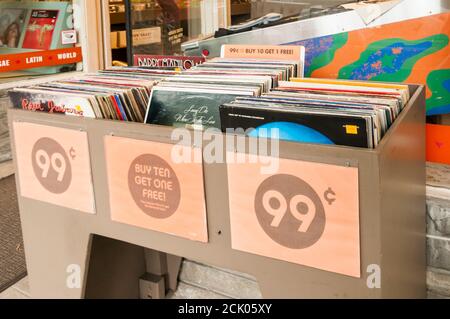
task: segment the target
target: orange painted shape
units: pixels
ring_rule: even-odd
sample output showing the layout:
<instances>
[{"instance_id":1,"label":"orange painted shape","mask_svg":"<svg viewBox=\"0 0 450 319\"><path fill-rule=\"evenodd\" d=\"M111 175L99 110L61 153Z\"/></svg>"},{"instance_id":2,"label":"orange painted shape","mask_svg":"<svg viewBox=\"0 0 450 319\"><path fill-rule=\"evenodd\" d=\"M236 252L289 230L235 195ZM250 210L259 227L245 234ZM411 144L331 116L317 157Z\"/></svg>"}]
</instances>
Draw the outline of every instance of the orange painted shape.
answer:
<instances>
[{"instance_id":1,"label":"orange painted shape","mask_svg":"<svg viewBox=\"0 0 450 319\"><path fill-rule=\"evenodd\" d=\"M410 41L418 40L441 33L450 36L450 13L445 13L393 23L371 28L369 28L348 32L348 41L344 46L336 51L333 61L327 65L314 71L311 76L322 78L337 78L339 73L340 69L358 60L360 56L367 48L371 44L375 42L392 38L398 38ZM407 83L418 83L426 85L427 76L433 70L450 68L450 44L446 47L417 61L412 70L410 76L404 81ZM427 98L432 94L427 88Z\"/></svg>"},{"instance_id":2,"label":"orange painted shape","mask_svg":"<svg viewBox=\"0 0 450 319\"><path fill-rule=\"evenodd\" d=\"M437 163L450 164L450 126L430 124L426 124L427 140L427 161L433 162Z\"/></svg>"}]
</instances>

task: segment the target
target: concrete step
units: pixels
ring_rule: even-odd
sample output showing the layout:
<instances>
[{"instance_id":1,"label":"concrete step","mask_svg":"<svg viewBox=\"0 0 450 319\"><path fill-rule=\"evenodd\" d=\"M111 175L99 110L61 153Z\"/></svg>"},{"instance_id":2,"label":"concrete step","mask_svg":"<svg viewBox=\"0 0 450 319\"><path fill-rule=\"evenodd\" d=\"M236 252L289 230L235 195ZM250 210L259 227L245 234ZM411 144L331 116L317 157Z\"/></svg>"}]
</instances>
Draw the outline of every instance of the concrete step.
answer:
<instances>
[{"instance_id":1,"label":"concrete step","mask_svg":"<svg viewBox=\"0 0 450 319\"><path fill-rule=\"evenodd\" d=\"M427 250L428 266L430 267L442 269L450 271L450 238L446 237L429 237L427 241Z\"/></svg>"},{"instance_id":2,"label":"concrete step","mask_svg":"<svg viewBox=\"0 0 450 319\"><path fill-rule=\"evenodd\" d=\"M429 292L432 295L450 298L450 271L448 271L441 269L429 267L427 271L427 284Z\"/></svg>"},{"instance_id":3,"label":"concrete step","mask_svg":"<svg viewBox=\"0 0 450 319\"><path fill-rule=\"evenodd\" d=\"M181 282L179 282L177 289L173 294L167 296L168 299L229 299L229 297L219 294L209 290Z\"/></svg>"},{"instance_id":4,"label":"concrete step","mask_svg":"<svg viewBox=\"0 0 450 319\"><path fill-rule=\"evenodd\" d=\"M255 279L249 275L206 265L190 260L184 260L182 266L179 276L180 283L199 288L221 295L231 298L242 299L260 299L262 296L258 285Z\"/></svg>"}]
</instances>

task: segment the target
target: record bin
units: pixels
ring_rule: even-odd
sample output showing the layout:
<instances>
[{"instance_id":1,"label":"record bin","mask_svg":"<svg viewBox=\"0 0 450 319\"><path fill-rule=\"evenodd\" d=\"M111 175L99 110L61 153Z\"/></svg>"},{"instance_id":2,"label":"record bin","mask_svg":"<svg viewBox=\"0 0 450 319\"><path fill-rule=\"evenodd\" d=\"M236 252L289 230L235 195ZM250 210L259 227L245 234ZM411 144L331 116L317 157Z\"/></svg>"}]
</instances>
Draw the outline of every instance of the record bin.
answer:
<instances>
[{"instance_id":1,"label":"record bin","mask_svg":"<svg viewBox=\"0 0 450 319\"><path fill-rule=\"evenodd\" d=\"M261 177L253 167L202 162L185 166L182 170L171 170L174 164L167 164L168 156L173 149L172 128L168 127L55 115L9 109L9 120L15 161L19 203L31 294L36 298L136 298L150 295L154 298L162 297L170 289L175 289L181 257L224 268L249 274L256 277L264 298L421 298L426 296L425 273L426 269L425 154L425 90L423 86L411 85L411 100L376 149L280 142L280 168L284 173ZM302 231L302 240L296 240L297 233L271 232L265 216L249 213L246 207L266 207L259 193L267 186L278 188L278 193L314 189L308 195L315 206L310 228ZM167 199L166 216L155 217L155 211L139 205L142 188L143 180L134 175L149 156L159 160L155 174L166 187L162 191L145 195ZM199 143L194 139L190 145L181 146L190 155L201 155ZM285 193L286 205L292 208L293 197ZM220 133L217 138L225 140Z\"/></svg>"}]
</instances>

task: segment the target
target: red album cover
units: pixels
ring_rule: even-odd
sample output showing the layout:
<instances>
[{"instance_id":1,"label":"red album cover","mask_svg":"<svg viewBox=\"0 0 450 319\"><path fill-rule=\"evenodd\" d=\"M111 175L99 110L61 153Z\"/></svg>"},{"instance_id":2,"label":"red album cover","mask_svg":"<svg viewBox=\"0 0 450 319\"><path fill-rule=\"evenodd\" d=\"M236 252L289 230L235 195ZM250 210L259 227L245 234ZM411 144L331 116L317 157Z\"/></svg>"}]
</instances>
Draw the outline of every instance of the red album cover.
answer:
<instances>
[{"instance_id":1,"label":"red album cover","mask_svg":"<svg viewBox=\"0 0 450 319\"><path fill-rule=\"evenodd\" d=\"M26 49L49 50L51 46L54 31L59 11L57 10L32 10L31 16L27 27L23 45L22 47Z\"/></svg>"}]
</instances>

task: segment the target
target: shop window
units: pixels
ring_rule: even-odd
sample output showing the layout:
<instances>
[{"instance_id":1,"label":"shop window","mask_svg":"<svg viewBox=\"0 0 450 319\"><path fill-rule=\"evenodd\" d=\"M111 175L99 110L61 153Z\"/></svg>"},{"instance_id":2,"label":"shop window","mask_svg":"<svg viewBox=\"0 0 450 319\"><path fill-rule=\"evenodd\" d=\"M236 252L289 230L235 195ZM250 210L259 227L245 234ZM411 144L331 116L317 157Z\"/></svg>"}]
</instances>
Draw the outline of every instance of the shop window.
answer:
<instances>
[{"instance_id":1,"label":"shop window","mask_svg":"<svg viewBox=\"0 0 450 319\"><path fill-rule=\"evenodd\" d=\"M2 0L0 4L0 82L7 82L18 77L55 74L83 69L80 62L82 58L81 50L68 52L76 47L78 34L74 25L74 4L79 7L79 1L66 0L62 1L40 1L24 0L20 1Z\"/></svg>"},{"instance_id":2,"label":"shop window","mask_svg":"<svg viewBox=\"0 0 450 319\"><path fill-rule=\"evenodd\" d=\"M211 37L218 37L232 33L250 30L254 27L276 23L290 22L293 17L311 17L350 0L334 0L302 1L296 0L158 0L109 0L109 4L111 28L110 40L112 52L112 58L118 65L133 61L133 55L179 55L183 53L182 44Z\"/></svg>"},{"instance_id":3,"label":"shop window","mask_svg":"<svg viewBox=\"0 0 450 319\"><path fill-rule=\"evenodd\" d=\"M110 0L111 40L112 56L114 60L127 62L127 54L141 54L176 55L181 53L181 44L187 41L212 35L219 28L228 25L227 0L129 0ZM127 37L126 29L127 25L132 29ZM130 35L132 39L132 46L127 46ZM129 16L127 14L127 8L131 8ZM132 50L127 53L127 47Z\"/></svg>"}]
</instances>

